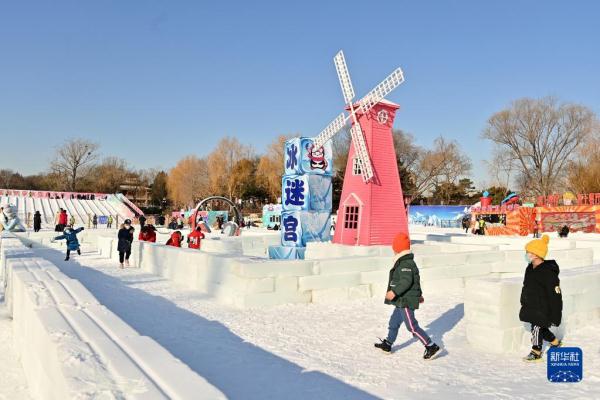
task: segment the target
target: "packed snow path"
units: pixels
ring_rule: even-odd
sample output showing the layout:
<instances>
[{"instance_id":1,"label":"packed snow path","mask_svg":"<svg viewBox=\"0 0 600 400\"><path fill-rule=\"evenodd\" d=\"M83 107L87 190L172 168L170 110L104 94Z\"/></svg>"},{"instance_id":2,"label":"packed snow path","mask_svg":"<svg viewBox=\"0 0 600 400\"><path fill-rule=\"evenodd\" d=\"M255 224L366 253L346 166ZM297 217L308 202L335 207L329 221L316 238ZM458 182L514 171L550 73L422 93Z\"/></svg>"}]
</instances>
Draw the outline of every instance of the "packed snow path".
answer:
<instances>
[{"instance_id":1,"label":"packed snow path","mask_svg":"<svg viewBox=\"0 0 600 400\"><path fill-rule=\"evenodd\" d=\"M447 295L426 294L426 302L416 314L420 322L436 341L447 349L438 359L428 362L421 360L423 348L402 329L392 355L387 355L371 347L376 338L385 336L387 323L391 308L374 299L331 305L318 304L281 306L267 309L237 310L216 303L201 293L183 289L164 279L133 268L121 270L111 261L89 252L68 262L62 262L64 254L54 250L35 250L38 254L51 260L69 276L80 280L99 300L140 333L151 337L232 399L311 399L316 398L339 399L360 399L383 398L395 399L458 398L529 398L533 394L542 398L596 398L600 390L600 344L597 333L599 326L592 326L565 339L568 343L582 347L584 354L584 382L577 384L554 384L547 382L545 363L527 364L521 361L523 354L491 355L473 350L466 341L463 320L463 303L461 294Z\"/></svg>"}]
</instances>

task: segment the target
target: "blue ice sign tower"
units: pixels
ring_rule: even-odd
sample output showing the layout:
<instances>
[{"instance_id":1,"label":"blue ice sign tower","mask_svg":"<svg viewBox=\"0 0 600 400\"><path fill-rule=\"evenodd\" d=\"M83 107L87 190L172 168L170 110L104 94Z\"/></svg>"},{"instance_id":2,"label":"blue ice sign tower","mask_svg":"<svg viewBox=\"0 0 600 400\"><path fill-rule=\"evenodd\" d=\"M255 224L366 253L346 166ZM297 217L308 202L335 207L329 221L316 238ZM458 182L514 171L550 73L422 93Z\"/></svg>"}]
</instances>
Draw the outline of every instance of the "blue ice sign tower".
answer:
<instances>
[{"instance_id":1,"label":"blue ice sign tower","mask_svg":"<svg viewBox=\"0 0 600 400\"><path fill-rule=\"evenodd\" d=\"M295 138L286 142L284 158L284 174L282 181L281 245L269 246L269 257L273 259L303 259L307 242L314 241L330 241L330 236L332 201L332 154L331 141L319 148L315 148L311 138Z\"/></svg>"}]
</instances>

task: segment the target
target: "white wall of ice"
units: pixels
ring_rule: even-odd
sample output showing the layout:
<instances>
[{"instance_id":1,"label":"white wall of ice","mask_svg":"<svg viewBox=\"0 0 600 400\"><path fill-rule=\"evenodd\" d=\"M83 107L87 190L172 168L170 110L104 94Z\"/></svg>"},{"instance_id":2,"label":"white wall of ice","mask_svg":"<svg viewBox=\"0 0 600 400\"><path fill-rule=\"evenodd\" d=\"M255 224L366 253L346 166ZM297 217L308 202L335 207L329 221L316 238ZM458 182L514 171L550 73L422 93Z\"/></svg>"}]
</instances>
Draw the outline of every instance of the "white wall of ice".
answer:
<instances>
[{"instance_id":1,"label":"white wall of ice","mask_svg":"<svg viewBox=\"0 0 600 400\"><path fill-rule=\"evenodd\" d=\"M467 339L474 346L488 352L524 351L531 346L530 340L531 336L529 324L519 321L520 299L523 276L507 279L487 278L467 280L465 291L465 315ZM571 332L600 320L600 265L562 270L560 274L563 303L563 318L560 326L551 328L559 338Z\"/></svg>"},{"instance_id":2,"label":"white wall of ice","mask_svg":"<svg viewBox=\"0 0 600 400\"><path fill-rule=\"evenodd\" d=\"M360 298L383 297L387 288L388 272L392 265L393 260L389 246L353 247L320 243L307 249L307 253L316 258L295 261L277 260L246 256L239 251L224 253L171 247L153 243L133 242L131 264L151 273L165 277L186 287L206 293L225 303L240 307L258 307L288 303L308 303L337 302ZM415 259L420 269L422 287L425 293L461 290L469 279L480 277L503 277L522 276L525 266L522 260L523 251L517 250L490 250L488 246L483 246L481 252L466 251L463 244L444 243L446 247L455 246L454 251L420 251L419 245L415 246ZM572 249L552 250L552 256L566 269L592 265L593 249ZM98 249L101 254L117 262L116 239L98 236Z\"/></svg>"},{"instance_id":3,"label":"white wall of ice","mask_svg":"<svg viewBox=\"0 0 600 400\"><path fill-rule=\"evenodd\" d=\"M45 259L37 257L13 235L3 234L0 243L0 275L6 284L6 298L13 320L15 346L19 351L32 396L41 399L98 398L165 399L182 399L197 398L224 399L225 395L168 352L151 338L142 336L96 300L92 294L76 280L68 278L54 265Z\"/></svg>"}]
</instances>

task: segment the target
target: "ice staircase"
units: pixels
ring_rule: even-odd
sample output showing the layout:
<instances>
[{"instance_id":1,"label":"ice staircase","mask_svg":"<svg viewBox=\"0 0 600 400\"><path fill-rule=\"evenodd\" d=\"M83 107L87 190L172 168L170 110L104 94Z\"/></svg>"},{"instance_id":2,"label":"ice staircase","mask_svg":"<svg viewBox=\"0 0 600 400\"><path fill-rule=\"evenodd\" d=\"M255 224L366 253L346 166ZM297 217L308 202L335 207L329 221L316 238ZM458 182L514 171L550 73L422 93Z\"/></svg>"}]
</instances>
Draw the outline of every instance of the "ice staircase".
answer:
<instances>
[{"instance_id":1,"label":"ice staircase","mask_svg":"<svg viewBox=\"0 0 600 400\"><path fill-rule=\"evenodd\" d=\"M122 194L99 194L39 191L0 189L0 207L11 205L17 208L18 215L23 223L33 223L33 216L35 212L40 211L43 228L53 227L56 223L56 215L60 208L65 209L69 217L73 216L77 225L87 226L94 216L112 216L114 220L122 221L126 219L132 219L142 214L141 210Z\"/></svg>"}]
</instances>

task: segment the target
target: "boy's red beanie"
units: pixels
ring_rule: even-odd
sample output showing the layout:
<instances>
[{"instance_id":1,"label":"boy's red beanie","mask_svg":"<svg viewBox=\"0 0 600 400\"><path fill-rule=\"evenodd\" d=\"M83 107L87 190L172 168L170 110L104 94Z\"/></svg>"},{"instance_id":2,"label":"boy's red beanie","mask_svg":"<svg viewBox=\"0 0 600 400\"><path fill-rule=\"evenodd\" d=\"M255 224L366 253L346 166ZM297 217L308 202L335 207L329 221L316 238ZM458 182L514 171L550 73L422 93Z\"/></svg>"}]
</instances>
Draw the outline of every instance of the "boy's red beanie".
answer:
<instances>
[{"instance_id":1,"label":"boy's red beanie","mask_svg":"<svg viewBox=\"0 0 600 400\"><path fill-rule=\"evenodd\" d=\"M403 233L398 233L394 238L392 245L393 250L395 253L399 253L403 251L411 249L410 248L410 240L407 234Z\"/></svg>"}]
</instances>

